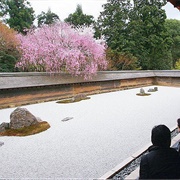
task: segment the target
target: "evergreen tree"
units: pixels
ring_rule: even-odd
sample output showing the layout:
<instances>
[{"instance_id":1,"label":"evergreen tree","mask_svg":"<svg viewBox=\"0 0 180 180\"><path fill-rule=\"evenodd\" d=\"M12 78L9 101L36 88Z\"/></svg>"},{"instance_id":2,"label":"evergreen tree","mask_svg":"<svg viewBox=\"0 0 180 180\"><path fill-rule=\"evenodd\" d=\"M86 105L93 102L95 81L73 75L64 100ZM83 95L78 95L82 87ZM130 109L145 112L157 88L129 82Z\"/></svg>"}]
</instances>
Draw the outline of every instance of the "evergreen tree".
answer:
<instances>
[{"instance_id":1,"label":"evergreen tree","mask_svg":"<svg viewBox=\"0 0 180 180\"><path fill-rule=\"evenodd\" d=\"M116 0L107 0L107 3L103 5L104 10L101 13L99 17L97 22L98 24L99 30L104 37L105 37L107 44L110 48L114 50L125 51L127 47L126 36L127 38L127 29L129 18L129 12L131 8L131 5L130 0L120 0L122 1Z\"/></svg>"},{"instance_id":2,"label":"evergreen tree","mask_svg":"<svg viewBox=\"0 0 180 180\"><path fill-rule=\"evenodd\" d=\"M166 4L166 0L136 0L132 1L128 0L107 0L107 4L104 4L104 9L101 13L98 19L98 25L99 29L97 35L100 31L105 38L109 48L114 52L114 57L111 55L115 61L120 62L118 61L122 59L115 59L115 57L118 57L117 54L126 53L131 55L128 57L136 57L138 60L138 67L141 69L171 69L172 65L172 59L171 48L172 40L165 26L165 22L166 16L165 11L161 8Z\"/></svg>"},{"instance_id":3,"label":"evergreen tree","mask_svg":"<svg viewBox=\"0 0 180 180\"><path fill-rule=\"evenodd\" d=\"M131 41L130 46L130 52L138 58L139 62L139 66L143 69L171 69L172 65L171 46L172 41L165 26L165 22L166 16L165 11L161 8L166 4L165 0L134 0L134 7L131 12L130 16L130 20L128 28L129 35L128 38Z\"/></svg>"},{"instance_id":4,"label":"evergreen tree","mask_svg":"<svg viewBox=\"0 0 180 180\"><path fill-rule=\"evenodd\" d=\"M39 27L44 24L52 24L58 21L60 21L60 19L58 15L52 12L51 12L50 8L47 12L48 13L46 13L42 11L40 15L37 16L38 22L38 27Z\"/></svg>"},{"instance_id":5,"label":"evergreen tree","mask_svg":"<svg viewBox=\"0 0 180 180\"><path fill-rule=\"evenodd\" d=\"M0 3L0 18L4 15L5 7L4 1L6 0L1 0Z\"/></svg>"},{"instance_id":6,"label":"evergreen tree","mask_svg":"<svg viewBox=\"0 0 180 180\"><path fill-rule=\"evenodd\" d=\"M168 30L169 33L172 39L173 43L171 47L172 56L173 60L173 68L175 68L176 62L179 61L180 57L180 20L171 19L168 19L165 21L165 25Z\"/></svg>"},{"instance_id":7,"label":"evergreen tree","mask_svg":"<svg viewBox=\"0 0 180 180\"><path fill-rule=\"evenodd\" d=\"M68 23L72 24L77 27L78 26L84 26L82 25L88 26L92 25L94 22L94 18L93 16L84 14L82 9L81 5L77 5L76 11L72 14L69 15L64 21Z\"/></svg>"},{"instance_id":8,"label":"evergreen tree","mask_svg":"<svg viewBox=\"0 0 180 180\"><path fill-rule=\"evenodd\" d=\"M125 70L132 69L136 69L137 65L136 67L137 58L130 53L129 48L128 33L129 14L132 7L131 1L129 0L107 0L107 3L103 5L104 10L101 13L98 19L95 31L95 36L98 37L104 36L107 44L109 48L108 47L107 53L106 55L109 62L109 70L120 70L127 69Z\"/></svg>"},{"instance_id":9,"label":"evergreen tree","mask_svg":"<svg viewBox=\"0 0 180 180\"><path fill-rule=\"evenodd\" d=\"M6 23L12 28L19 32L24 33L25 33L25 30L30 28L32 25L35 18L34 11L30 4L27 0L2 0L0 5L1 9L1 15L3 15L3 18Z\"/></svg>"}]
</instances>

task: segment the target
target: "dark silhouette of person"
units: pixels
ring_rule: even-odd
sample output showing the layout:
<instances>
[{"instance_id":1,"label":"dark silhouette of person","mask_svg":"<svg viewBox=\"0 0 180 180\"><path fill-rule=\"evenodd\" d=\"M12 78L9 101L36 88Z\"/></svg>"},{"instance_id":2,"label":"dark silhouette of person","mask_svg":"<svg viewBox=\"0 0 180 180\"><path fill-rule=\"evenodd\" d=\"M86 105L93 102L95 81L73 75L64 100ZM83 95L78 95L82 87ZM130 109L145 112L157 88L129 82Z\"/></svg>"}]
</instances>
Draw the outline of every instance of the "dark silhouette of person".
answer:
<instances>
[{"instance_id":1,"label":"dark silhouette of person","mask_svg":"<svg viewBox=\"0 0 180 180\"><path fill-rule=\"evenodd\" d=\"M140 174L139 179L179 179L180 177L180 161L178 152L173 148L170 148L171 140L171 133L168 127L164 125L158 125L153 128L151 134L151 140L153 145L148 148L148 153L142 156L140 164Z\"/></svg>"},{"instance_id":2,"label":"dark silhouette of person","mask_svg":"<svg viewBox=\"0 0 180 180\"><path fill-rule=\"evenodd\" d=\"M178 119L177 120L177 125L178 131L180 134L180 118ZM177 145L176 149L179 153L180 156L180 139Z\"/></svg>"},{"instance_id":3,"label":"dark silhouette of person","mask_svg":"<svg viewBox=\"0 0 180 180\"><path fill-rule=\"evenodd\" d=\"M180 132L180 118L176 120L178 121L177 122L178 132Z\"/></svg>"}]
</instances>

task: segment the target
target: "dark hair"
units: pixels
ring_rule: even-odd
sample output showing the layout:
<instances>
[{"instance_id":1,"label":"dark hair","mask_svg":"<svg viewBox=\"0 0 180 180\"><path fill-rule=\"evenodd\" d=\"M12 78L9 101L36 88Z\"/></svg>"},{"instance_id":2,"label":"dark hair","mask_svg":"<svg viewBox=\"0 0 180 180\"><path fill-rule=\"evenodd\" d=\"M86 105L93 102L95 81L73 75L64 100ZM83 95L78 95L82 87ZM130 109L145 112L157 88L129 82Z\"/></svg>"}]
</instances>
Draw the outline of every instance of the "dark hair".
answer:
<instances>
[{"instance_id":1,"label":"dark hair","mask_svg":"<svg viewBox=\"0 0 180 180\"><path fill-rule=\"evenodd\" d=\"M180 129L180 118L178 119L177 120L177 124Z\"/></svg>"},{"instance_id":2,"label":"dark hair","mask_svg":"<svg viewBox=\"0 0 180 180\"><path fill-rule=\"evenodd\" d=\"M155 126L152 130L151 139L153 145L155 146L166 147L170 147L171 141L171 133L168 127L164 125L157 125L159 126Z\"/></svg>"}]
</instances>

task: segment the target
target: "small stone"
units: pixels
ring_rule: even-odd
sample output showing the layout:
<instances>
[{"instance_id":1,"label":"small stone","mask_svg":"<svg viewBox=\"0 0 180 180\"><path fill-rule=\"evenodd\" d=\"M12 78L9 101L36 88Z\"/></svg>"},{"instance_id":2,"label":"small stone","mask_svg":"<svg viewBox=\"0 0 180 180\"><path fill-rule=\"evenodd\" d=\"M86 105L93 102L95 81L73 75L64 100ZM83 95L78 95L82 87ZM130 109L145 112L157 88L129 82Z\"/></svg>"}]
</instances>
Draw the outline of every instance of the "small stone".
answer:
<instances>
[{"instance_id":1,"label":"small stone","mask_svg":"<svg viewBox=\"0 0 180 180\"><path fill-rule=\"evenodd\" d=\"M68 121L74 118L72 117L67 117L61 120L62 121Z\"/></svg>"},{"instance_id":2,"label":"small stone","mask_svg":"<svg viewBox=\"0 0 180 180\"><path fill-rule=\"evenodd\" d=\"M0 146L4 145L4 142L0 142Z\"/></svg>"},{"instance_id":3,"label":"small stone","mask_svg":"<svg viewBox=\"0 0 180 180\"><path fill-rule=\"evenodd\" d=\"M149 92L153 92L156 91L152 88L151 88L147 91Z\"/></svg>"},{"instance_id":4,"label":"small stone","mask_svg":"<svg viewBox=\"0 0 180 180\"><path fill-rule=\"evenodd\" d=\"M0 124L0 132L4 132L5 130L9 128L9 123L2 122L4 123Z\"/></svg>"},{"instance_id":5,"label":"small stone","mask_svg":"<svg viewBox=\"0 0 180 180\"><path fill-rule=\"evenodd\" d=\"M140 94L145 94L145 92L143 88L140 89Z\"/></svg>"},{"instance_id":6,"label":"small stone","mask_svg":"<svg viewBox=\"0 0 180 180\"><path fill-rule=\"evenodd\" d=\"M154 87L154 90L157 91L158 91L158 87Z\"/></svg>"}]
</instances>

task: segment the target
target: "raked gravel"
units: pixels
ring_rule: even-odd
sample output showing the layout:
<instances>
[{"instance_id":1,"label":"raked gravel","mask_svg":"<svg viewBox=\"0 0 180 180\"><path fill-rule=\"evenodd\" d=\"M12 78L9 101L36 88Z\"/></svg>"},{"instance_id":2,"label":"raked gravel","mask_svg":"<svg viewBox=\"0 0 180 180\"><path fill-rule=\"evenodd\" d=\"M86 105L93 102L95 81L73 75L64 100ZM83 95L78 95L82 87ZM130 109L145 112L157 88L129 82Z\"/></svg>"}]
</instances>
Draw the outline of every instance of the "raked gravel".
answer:
<instances>
[{"instance_id":1,"label":"raked gravel","mask_svg":"<svg viewBox=\"0 0 180 180\"><path fill-rule=\"evenodd\" d=\"M50 124L51 128L44 132L35 135L24 137L0 137L0 142L5 143L0 148L0 178L82 178L98 178L114 167L135 152L150 142L150 133L153 125L164 124L170 128L176 126L176 119L180 117L180 88L158 86L158 92L152 92L150 96L136 96L136 93L139 93L140 88L133 89L95 95L90 96L92 99L70 104L59 104L55 101L25 106L31 113ZM5 122L9 122L10 113L16 108L0 109L0 123ZM69 121L61 121L67 117L74 117ZM155 86L145 87L145 91Z\"/></svg>"}]
</instances>

